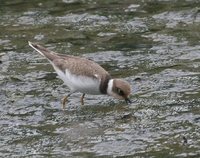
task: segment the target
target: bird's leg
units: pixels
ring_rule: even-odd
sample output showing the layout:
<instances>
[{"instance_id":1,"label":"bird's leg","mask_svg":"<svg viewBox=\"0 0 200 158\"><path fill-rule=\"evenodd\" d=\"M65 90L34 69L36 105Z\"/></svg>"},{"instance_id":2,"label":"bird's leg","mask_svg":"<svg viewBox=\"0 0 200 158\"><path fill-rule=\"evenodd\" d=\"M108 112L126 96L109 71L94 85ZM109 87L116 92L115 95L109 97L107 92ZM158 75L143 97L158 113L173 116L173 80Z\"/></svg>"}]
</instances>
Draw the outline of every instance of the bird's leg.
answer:
<instances>
[{"instance_id":1,"label":"bird's leg","mask_svg":"<svg viewBox=\"0 0 200 158\"><path fill-rule=\"evenodd\" d=\"M84 99L85 93L83 93L81 97L81 105L84 105Z\"/></svg>"},{"instance_id":2,"label":"bird's leg","mask_svg":"<svg viewBox=\"0 0 200 158\"><path fill-rule=\"evenodd\" d=\"M62 106L64 110L66 106L66 102L68 101L68 97L73 93L69 93L68 95L64 97L62 101Z\"/></svg>"}]
</instances>

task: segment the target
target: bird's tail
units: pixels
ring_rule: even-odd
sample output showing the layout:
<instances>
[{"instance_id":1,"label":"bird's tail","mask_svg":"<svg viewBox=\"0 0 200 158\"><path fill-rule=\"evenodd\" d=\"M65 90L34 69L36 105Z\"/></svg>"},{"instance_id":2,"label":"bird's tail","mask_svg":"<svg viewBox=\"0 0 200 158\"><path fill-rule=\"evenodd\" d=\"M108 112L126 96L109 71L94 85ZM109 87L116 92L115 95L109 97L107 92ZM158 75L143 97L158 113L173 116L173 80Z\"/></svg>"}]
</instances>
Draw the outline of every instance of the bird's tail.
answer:
<instances>
[{"instance_id":1,"label":"bird's tail","mask_svg":"<svg viewBox=\"0 0 200 158\"><path fill-rule=\"evenodd\" d=\"M54 59L55 59L56 55L57 56L54 52L47 49L38 44L33 43L29 41L28 42L29 46L30 46L35 50L41 54L41 55L45 57L51 61Z\"/></svg>"}]
</instances>

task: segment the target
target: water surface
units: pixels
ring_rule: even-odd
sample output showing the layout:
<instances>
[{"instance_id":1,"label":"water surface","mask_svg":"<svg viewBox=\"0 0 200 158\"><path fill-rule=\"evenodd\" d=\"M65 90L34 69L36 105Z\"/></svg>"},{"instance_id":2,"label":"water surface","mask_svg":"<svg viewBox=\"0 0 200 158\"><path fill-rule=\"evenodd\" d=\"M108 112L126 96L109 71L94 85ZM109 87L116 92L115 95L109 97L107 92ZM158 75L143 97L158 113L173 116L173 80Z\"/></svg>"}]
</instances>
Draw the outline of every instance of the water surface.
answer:
<instances>
[{"instance_id":1,"label":"water surface","mask_svg":"<svg viewBox=\"0 0 200 158\"><path fill-rule=\"evenodd\" d=\"M73 0L45 1L37 0L33 2L20 0L14 1L1 1L0 10L0 117L0 157L116 157L120 156L131 157L200 157L200 78L200 40L200 19L199 2L194 0L174 1L170 0L148 1L135 1L127 0L123 1L111 0ZM65 54L77 55L94 60L110 72L113 77L124 78L132 84L132 104L127 106L123 101L116 100L108 96L100 96L86 95L85 106L81 106L79 93L74 94L70 99L65 112L61 107L61 98L70 91L57 76L48 61L31 49L27 44L29 40L43 45L54 51Z\"/></svg>"}]
</instances>

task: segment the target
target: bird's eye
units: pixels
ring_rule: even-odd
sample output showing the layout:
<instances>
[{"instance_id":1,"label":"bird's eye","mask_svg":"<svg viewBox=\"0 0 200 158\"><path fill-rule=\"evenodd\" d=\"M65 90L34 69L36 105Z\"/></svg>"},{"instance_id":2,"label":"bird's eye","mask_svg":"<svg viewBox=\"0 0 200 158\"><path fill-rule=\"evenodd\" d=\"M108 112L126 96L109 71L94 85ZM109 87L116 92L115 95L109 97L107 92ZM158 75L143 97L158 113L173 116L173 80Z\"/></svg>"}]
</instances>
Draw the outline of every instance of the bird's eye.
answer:
<instances>
[{"instance_id":1,"label":"bird's eye","mask_svg":"<svg viewBox=\"0 0 200 158\"><path fill-rule=\"evenodd\" d=\"M117 93L121 96L125 95L124 94L124 93L121 89L117 88Z\"/></svg>"}]
</instances>

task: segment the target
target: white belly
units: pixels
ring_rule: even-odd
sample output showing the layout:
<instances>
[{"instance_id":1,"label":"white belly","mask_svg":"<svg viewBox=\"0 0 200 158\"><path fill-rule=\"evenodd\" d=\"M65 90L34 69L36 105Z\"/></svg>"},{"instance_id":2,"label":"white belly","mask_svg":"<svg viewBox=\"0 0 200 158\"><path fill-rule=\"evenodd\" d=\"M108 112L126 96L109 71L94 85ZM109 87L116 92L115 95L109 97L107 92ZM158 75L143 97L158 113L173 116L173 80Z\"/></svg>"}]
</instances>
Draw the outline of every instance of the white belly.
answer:
<instances>
[{"instance_id":1,"label":"white belly","mask_svg":"<svg viewBox=\"0 0 200 158\"><path fill-rule=\"evenodd\" d=\"M67 69L65 73L64 73L60 70L58 68L54 67L56 71L59 76L69 88L70 88L71 92L79 92L89 94L101 94L99 88L100 82L101 81L97 79L84 76L78 76L70 73Z\"/></svg>"}]
</instances>

